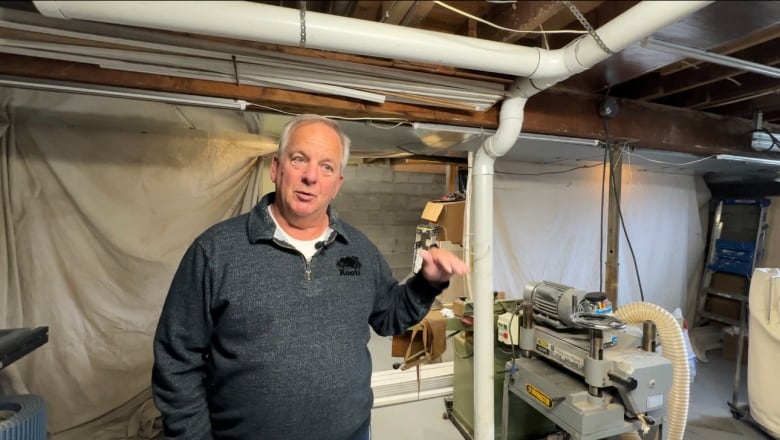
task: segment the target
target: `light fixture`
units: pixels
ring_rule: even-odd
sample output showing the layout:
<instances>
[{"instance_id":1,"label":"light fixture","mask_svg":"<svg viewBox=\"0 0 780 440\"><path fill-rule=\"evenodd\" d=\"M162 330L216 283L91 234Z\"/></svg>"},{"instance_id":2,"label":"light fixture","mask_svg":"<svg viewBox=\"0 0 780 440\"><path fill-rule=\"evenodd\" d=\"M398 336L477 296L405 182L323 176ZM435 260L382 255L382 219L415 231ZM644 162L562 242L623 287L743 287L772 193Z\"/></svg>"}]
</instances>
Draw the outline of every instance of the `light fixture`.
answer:
<instances>
[{"instance_id":1,"label":"light fixture","mask_svg":"<svg viewBox=\"0 0 780 440\"><path fill-rule=\"evenodd\" d=\"M770 159L753 157L743 156L724 154L719 154L714 157L719 160L723 160L736 161L746 163L752 163L756 164L776 166L780 166L780 159Z\"/></svg>"},{"instance_id":2,"label":"light fixture","mask_svg":"<svg viewBox=\"0 0 780 440\"><path fill-rule=\"evenodd\" d=\"M496 130L473 127L428 123L413 122L412 126L415 130L428 131L434 131L476 135L480 135L489 136L495 134ZM585 145L595 147L599 145L599 141L595 139L587 139L537 134L523 133L521 132L517 139L546 141L550 141L571 144Z\"/></svg>"},{"instance_id":3,"label":"light fixture","mask_svg":"<svg viewBox=\"0 0 780 440\"><path fill-rule=\"evenodd\" d=\"M732 57L706 51L648 37L641 42L642 47L680 55L690 58L752 72L776 78L780 78L780 68L760 64Z\"/></svg>"},{"instance_id":4,"label":"light fixture","mask_svg":"<svg viewBox=\"0 0 780 440\"><path fill-rule=\"evenodd\" d=\"M130 99L134 99L185 105L190 105L214 108L245 110L247 105L247 101L207 97L202 96L160 92L114 87L81 84L42 80L29 80L0 75L0 86L4 86L31 89L92 95Z\"/></svg>"}]
</instances>

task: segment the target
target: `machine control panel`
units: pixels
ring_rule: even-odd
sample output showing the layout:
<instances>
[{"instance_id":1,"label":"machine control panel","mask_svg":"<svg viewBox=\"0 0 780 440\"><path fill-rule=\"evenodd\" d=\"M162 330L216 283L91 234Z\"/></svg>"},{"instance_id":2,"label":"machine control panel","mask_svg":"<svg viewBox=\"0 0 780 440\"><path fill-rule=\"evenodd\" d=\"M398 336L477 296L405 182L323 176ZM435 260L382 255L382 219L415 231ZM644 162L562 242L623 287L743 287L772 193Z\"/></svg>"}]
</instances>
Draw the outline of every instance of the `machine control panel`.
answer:
<instances>
[{"instance_id":1,"label":"machine control panel","mask_svg":"<svg viewBox=\"0 0 780 440\"><path fill-rule=\"evenodd\" d=\"M497 337L499 342L509 345L518 345L519 341L519 335L518 330L521 317L510 312L506 312L498 316L497 321Z\"/></svg>"}]
</instances>

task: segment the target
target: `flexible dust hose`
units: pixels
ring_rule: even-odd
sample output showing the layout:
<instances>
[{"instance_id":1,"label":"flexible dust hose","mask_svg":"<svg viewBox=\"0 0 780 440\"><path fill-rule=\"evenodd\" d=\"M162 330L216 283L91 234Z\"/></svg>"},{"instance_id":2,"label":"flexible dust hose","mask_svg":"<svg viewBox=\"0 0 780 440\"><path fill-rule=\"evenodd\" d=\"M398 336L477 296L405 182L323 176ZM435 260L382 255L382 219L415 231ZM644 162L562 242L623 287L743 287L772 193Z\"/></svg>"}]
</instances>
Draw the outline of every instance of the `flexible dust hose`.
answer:
<instances>
[{"instance_id":1,"label":"flexible dust hose","mask_svg":"<svg viewBox=\"0 0 780 440\"><path fill-rule=\"evenodd\" d=\"M668 311L654 304L643 302L635 302L621 307L616 311L615 316L629 323L641 322L648 320L655 322L660 338L664 356L671 360L673 368L673 376L672 387L667 396L668 400L666 421L664 430L668 433L667 440L682 440L686 426L689 402L689 393L690 381L687 351L682 331L678 322ZM640 438L634 432L626 436L620 438Z\"/></svg>"}]
</instances>

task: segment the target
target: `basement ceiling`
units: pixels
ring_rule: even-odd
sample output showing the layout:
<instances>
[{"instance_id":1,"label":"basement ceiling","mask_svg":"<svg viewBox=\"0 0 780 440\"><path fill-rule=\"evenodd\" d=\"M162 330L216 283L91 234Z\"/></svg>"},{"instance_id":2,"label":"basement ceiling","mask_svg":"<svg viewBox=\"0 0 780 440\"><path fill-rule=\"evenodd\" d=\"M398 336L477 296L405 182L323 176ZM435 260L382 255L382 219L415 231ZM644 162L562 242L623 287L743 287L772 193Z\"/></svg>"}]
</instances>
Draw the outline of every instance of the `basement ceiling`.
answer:
<instances>
[{"instance_id":1,"label":"basement ceiling","mask_svg":"<svg viewBox=\"0 0 780 440\"><path fill-rule=\"evenodd\" d=\"M401 145L420 155L430 154L461 158L478 143L479 134L445 148L433 148L421 140L426 133L411 127L412 122L449 124L484 130L496 129L503 92L514 80L511 76L439 65L360 56L196 34L42 17L32 2L2 1L0 11L0 75L31 81L60 81L88 86L108 86L246 100L248 110L263 112L314 112L348 118L373 118L373 123L349 123L358 146L380 137L385 141L374 142L376 153L398 158ZM617 53L588 70L575 75L531 98L526 106L523 132L549 137L540 142L520 138L507 159L567 165L587 160L602 160L604 142L618 142L634 153L631 163L666 172L689 172L742 182L773 180L776 167L718 160L711 156L726 153L768 158L774 155L750 148L751 132L780 133L780 80L776 74L780 57L780 1L716 1ZM639 3L634 1L360 1L274 1L252 2L294 9L304 14L326 14L532 47L558 50L582 34L537 32L598 28ZM692 58L648 46L648 41L660 41L727 57L727 61L748 61L766 69L763 73ZM598 110L608 98L614 98L613 116L605 123ZM220 2L194 2L196 8L218 7ZM210 60L199 69L193 66L192 59ZM328 77L340 81L323 85L316 78ZM163 66L154 57L169 52ZM241 64L243 57L252 57L254 65ZM173 47L187 49L171 56L169 50ZM257 69L242 71L239 82L238 67ZM677 166L657 162L687 164Z\"/></svg>"}]
</instances>

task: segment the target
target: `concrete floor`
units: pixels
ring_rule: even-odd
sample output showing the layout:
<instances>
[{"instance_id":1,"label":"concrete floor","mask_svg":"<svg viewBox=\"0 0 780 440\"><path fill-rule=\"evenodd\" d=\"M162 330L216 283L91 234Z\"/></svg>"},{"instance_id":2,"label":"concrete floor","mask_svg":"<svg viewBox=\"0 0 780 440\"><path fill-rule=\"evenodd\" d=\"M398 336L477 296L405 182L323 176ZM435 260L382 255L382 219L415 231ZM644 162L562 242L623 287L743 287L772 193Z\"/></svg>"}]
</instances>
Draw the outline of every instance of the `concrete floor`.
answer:
<instances>
[{"instance_id":1,"label":"concrete floor","mask_svg":"<svg viewBox=\"0 0 780 440\"><path fill-rule=\"evenodd\" d=\"M755 428L750 424L732 417L728 402L732 401L734 389L736 363L723 358L720 349L707 352L708 363L697 362L697 374L691 389L691 395L685 440L698 440L759 439L771 439L772 437ZM747 367L744 363L741 369L740 386L738 392L737 404L747 404Z\"/></svg>"},{"instance_id":2,"label":"concrete floor","mask_svg":"<svg viewBox=\"0 0 780 440\"><path fill-rule=\"evenodd\" d=\"M732 417L728 402L732 400L734 385L735 363L724 359L719 350L713 350L708 353L707 363L697 362L697 374L691 388L689 405L688 422L685 433L685 440L727 440L734 439L763 440L772 438L745 422ZM445 409L443 397L373 409L372 417L372 440L460 440L465 439L449 420L442 418ZM738 403L746 403L746 369L743 365L739 398ZM388 361L380 359L380 363Z\"/></svg>"}]
</instances>

